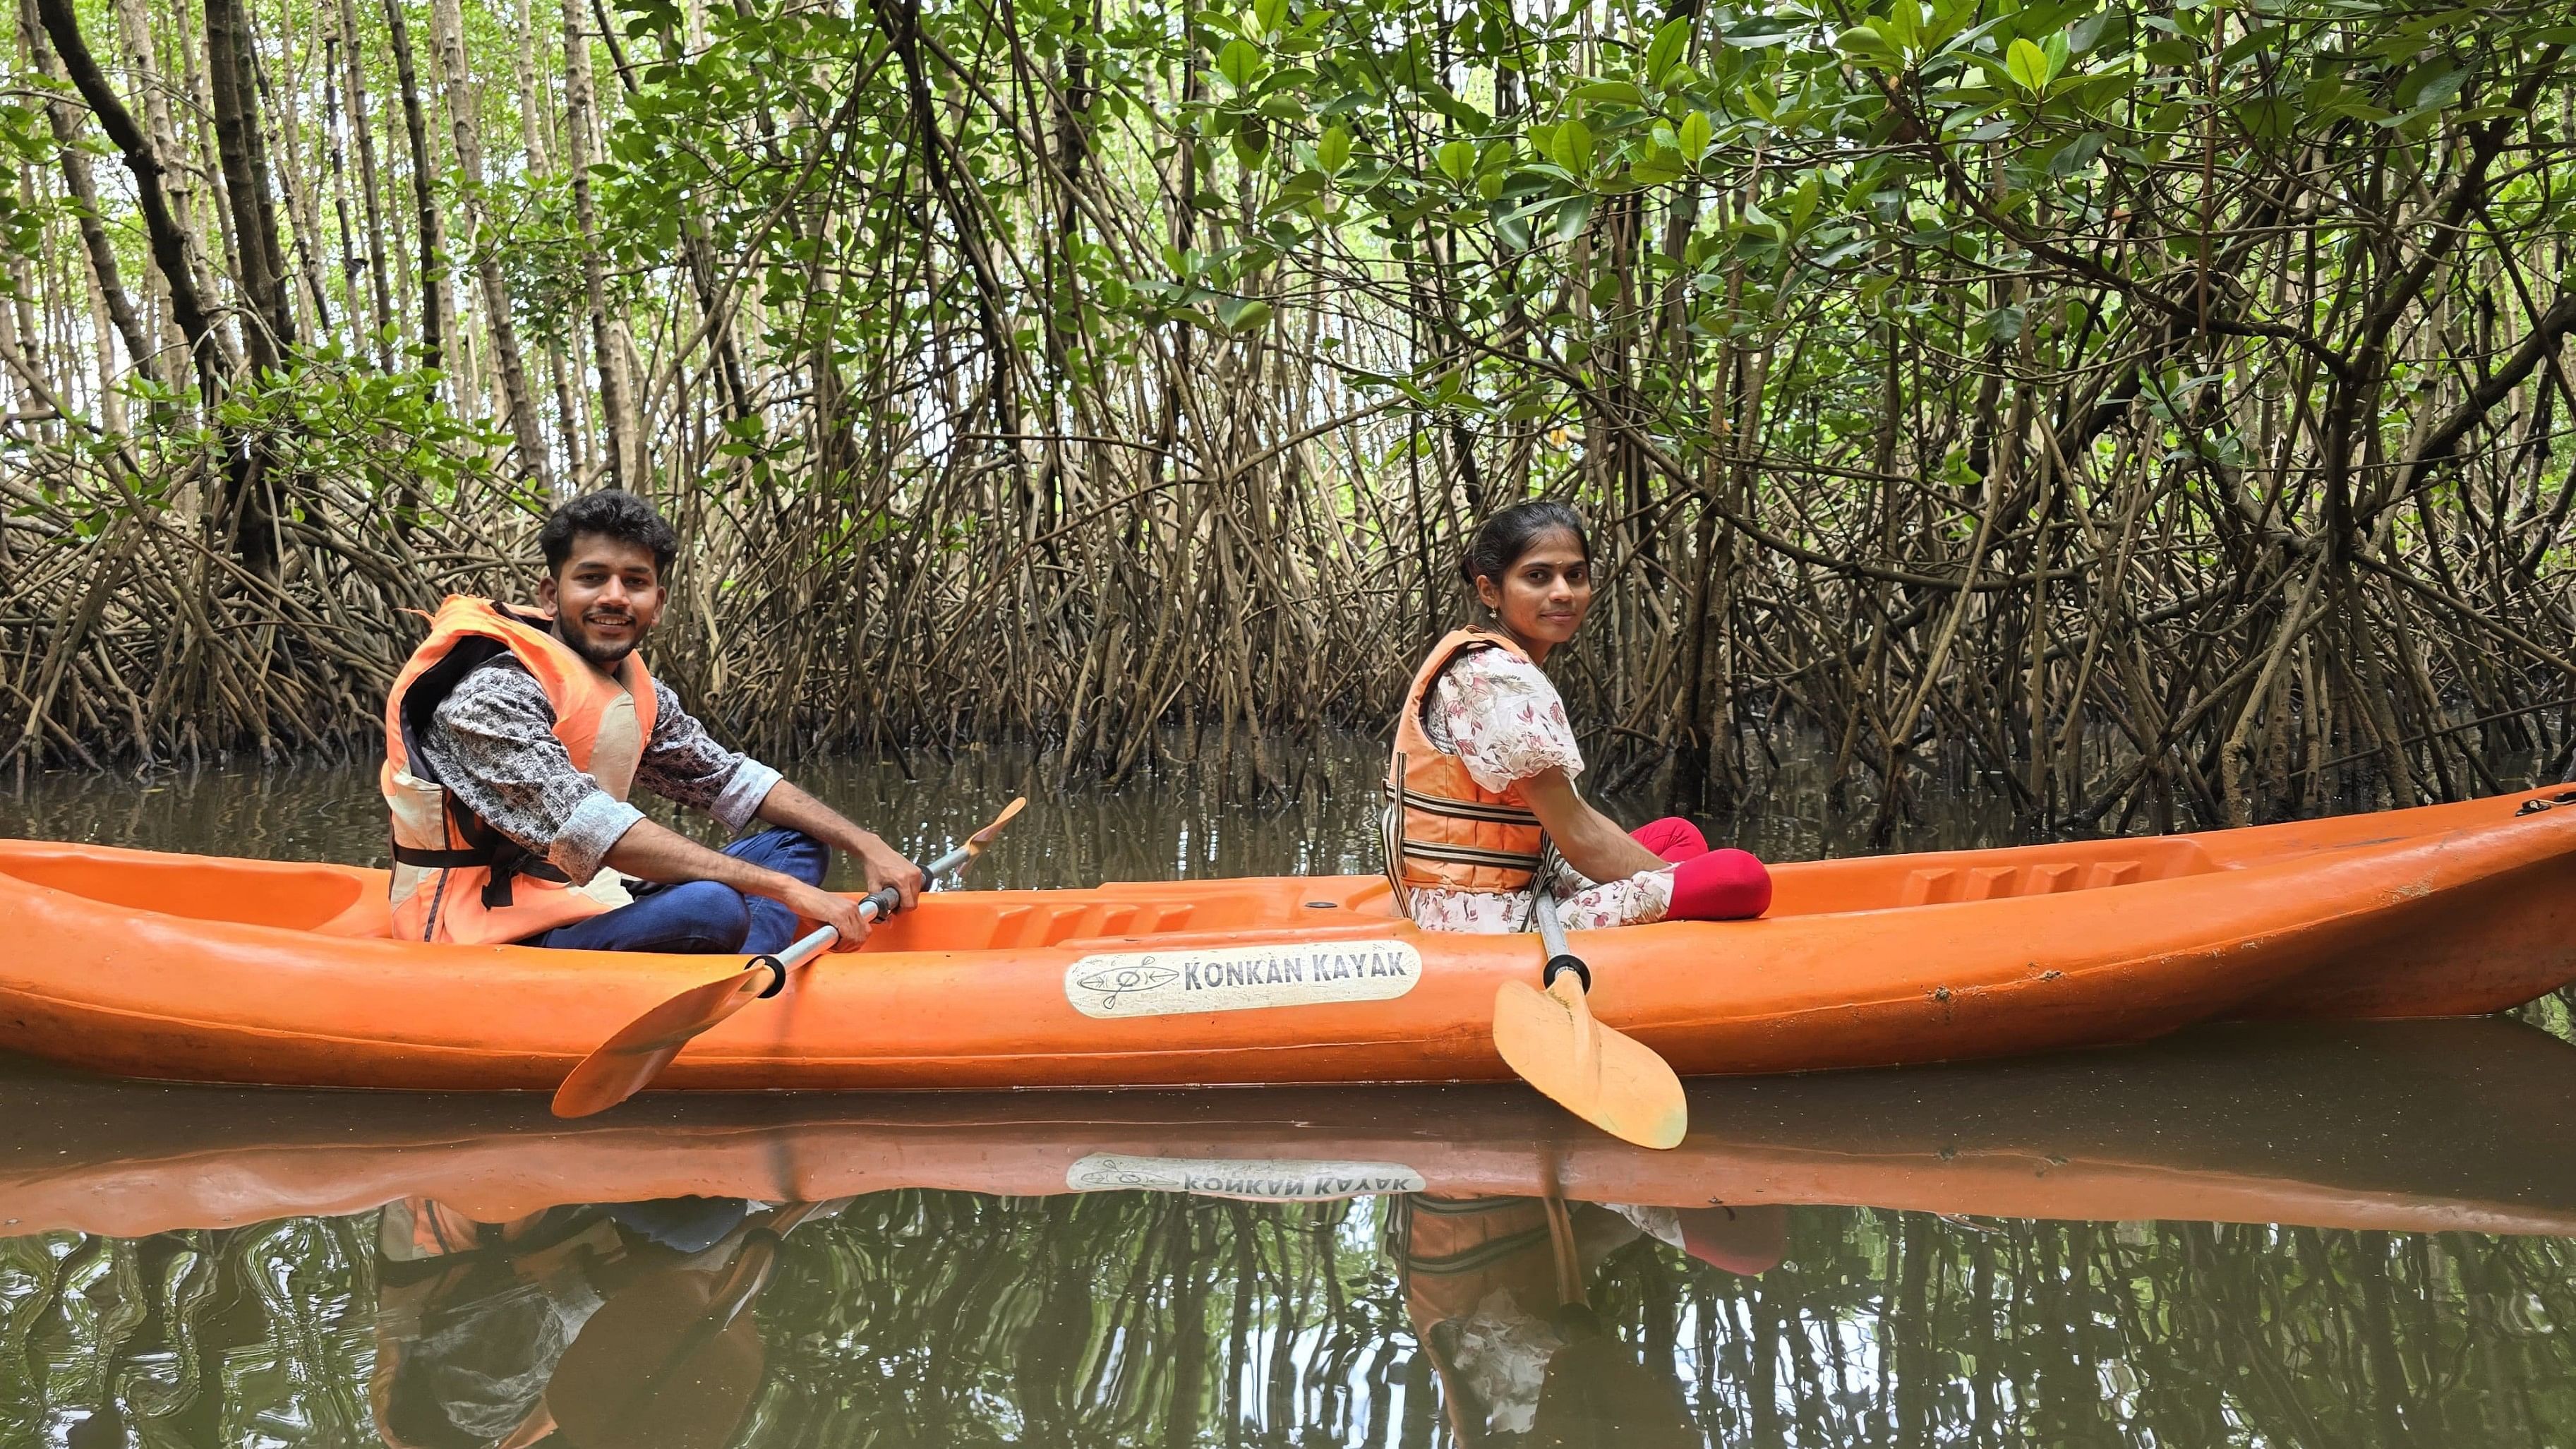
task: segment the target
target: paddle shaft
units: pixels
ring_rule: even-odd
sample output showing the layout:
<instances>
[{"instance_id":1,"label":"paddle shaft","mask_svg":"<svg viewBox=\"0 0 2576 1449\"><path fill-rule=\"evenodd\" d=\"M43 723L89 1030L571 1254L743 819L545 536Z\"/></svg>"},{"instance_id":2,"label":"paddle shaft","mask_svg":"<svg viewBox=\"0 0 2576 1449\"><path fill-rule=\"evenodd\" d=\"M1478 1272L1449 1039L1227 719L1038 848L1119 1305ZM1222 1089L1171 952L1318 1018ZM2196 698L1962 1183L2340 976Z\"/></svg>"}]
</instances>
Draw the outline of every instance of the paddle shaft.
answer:
<instances>
[{"instance_id":1,"label":"paddle shaft","mask_svg":"<svg viewBox=\"0 0 2576 1449\"><path fill-rule=\"evenodd\" d=\"M1559 975L1568 971L1575 973L1587 994L1591 985L1591 976L1587 965L1569 950L1552 895L1541 885L1533 889L1534 912L1547 959L1542 974L1542 987L1552 986Z\"/></svg>"},{"instance_id":2,"label":"paddle shaft","mask_svg":"<svg viewBox=\"0 0 2576 1449\"><path fill-rule=\"evenodd\" d=\"M1586 1083L1590 1090L1599 1091L1601 1066L1600 1026L1591 1019L1587 999L1592 979L1587 965L1569 950L1552 896L1541 882L1533 887L1533 907L1547 959L1542 974L1542 987L1561 1001L1575 1023L1570 1060L1578 1081ZM1577 985L1570 989L1557 988L1558 978L1571 973Z\"/></svg>"},{"instance_id":3,"label":"paddle shaft","mask_svg":"<svg viewBox=\"0 0 2576 1449\"><path fill-rule=\"evenodd\" d=\"M838 938L837 929L825 924L777 953L752 957L745 969L767 966L777 975L762 997L772 996L784 987L789 972L800 967L831 946ZM970 846L962 845L923 866L924 885L964 865L976 852ZM900 897L891 885L869 895L859 904L863 917L872 921L892 915Z\"/></svg>"},{"instance_id":4,"label":"paddle shaft","mask_svg":"<svg viewBox=\"0 0 2576 1449\"><path fill-rule=\"evenodd\" d=\"M683 991L635 1019L578 1063L556 1091L551 1108L558 1117L584 1117L611 1107L646 1087L688 1041L724 1021L753 1001L776 996L785 989L791 970L802 966L839 940L837 930L827 924L775 954L754 954L733 975ZM978 855L1026 802L1018 797L988 826L925 868L924 884L958 869ZM890 886L866 897L859 906L863 919L874 920L892 914L900 897ZM769 980L759 984L765 967Z\"/></svg>"}]
</instances>

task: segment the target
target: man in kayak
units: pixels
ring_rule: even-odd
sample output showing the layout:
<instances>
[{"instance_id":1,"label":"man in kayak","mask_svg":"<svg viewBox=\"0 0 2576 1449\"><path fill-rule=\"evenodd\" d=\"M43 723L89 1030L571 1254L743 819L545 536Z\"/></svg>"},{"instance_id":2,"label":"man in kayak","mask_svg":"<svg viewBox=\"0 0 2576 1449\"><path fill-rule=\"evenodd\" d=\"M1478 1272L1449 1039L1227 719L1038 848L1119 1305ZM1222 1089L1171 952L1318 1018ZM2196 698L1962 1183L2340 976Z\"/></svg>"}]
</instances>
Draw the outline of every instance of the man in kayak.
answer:
<instances>
[{"instance_id":1,"label":"man in kayak","mask_svg":"<svg viewBox=\"0 0 2576 1449\"><path fill-rule=\"evenodd\" d=\"M389 1203L378 1216L374 1369L367 1393L379 1436L390 1449L523 1449L541 1443L606 1449L730 1444L762 1381L765 1353L751 1305L770 1280L780 1237L804 1220L835 1215L843 1202L755 1209L741 1199L688 1197L603 1205L561 1206L503 1222L482 1222L432 1198L412 1196Z\"/></svg>"},{"instance_id":2,"label":"man in kayak","mask_svg":"<svg viewBox=\"0 0 2576 1449\"><path fill-rule=\"evenodd\" d=\"M641 498L612 489L558 506L538 535L546 566L534 613L480 598L449 597L389 693L382 784L393 826L392 922L398 939L474 944L509 942L572 949L674 952L775 952L790 943L801 917L836 927L839 951L856 948L870 930L853 900L820 890L832 848L853 856L870 892L892 885L909 908L922 882L919 870L885 843L757 761L721 747L647 671L636 651L664 609L678 536ZM710 814L734 831L757 819L774 828L714 851L649 821L627 799L636 786ZM619 874L641 881L631 903L617 903Z\"/></svg>"}]
</instances>

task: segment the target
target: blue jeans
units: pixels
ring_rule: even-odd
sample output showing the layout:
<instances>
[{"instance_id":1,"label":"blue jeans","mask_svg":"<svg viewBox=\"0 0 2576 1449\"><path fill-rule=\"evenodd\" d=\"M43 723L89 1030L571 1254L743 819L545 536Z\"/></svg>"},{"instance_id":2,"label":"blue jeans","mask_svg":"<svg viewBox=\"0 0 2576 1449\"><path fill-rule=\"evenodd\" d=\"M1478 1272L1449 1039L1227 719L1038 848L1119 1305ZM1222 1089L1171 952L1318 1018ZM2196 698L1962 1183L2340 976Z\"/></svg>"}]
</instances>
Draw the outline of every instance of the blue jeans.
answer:
<instances>
[{"instance_id":1,"label":"blue jeans","mask_svg":"<svg viewBox=\"0 0 2576 1449\"><path fill-rule=\"evenodd\" d=\"M741 1198L683 1197L601 1205L606 1215L620 1226L682 1254L696 1254L714 1245L738 1227L749 1214L749 1204Z\"/></svg>"},{"instance_id":2,"label":"blue jeans","mask_svg":"<svg viewBox=\"0 0 2576 1449\"><path fill-rule=\"evenodd\" d=\"M783 905L709 880L666 885L648 884L636 886L632 903L528 939L524 944L550 948L671 953L775 953L793 941L798 918ZM728 844L723 853L820 887L830 858L827 846L793 829L773 829Z\"/></svg>"}]
</instances>

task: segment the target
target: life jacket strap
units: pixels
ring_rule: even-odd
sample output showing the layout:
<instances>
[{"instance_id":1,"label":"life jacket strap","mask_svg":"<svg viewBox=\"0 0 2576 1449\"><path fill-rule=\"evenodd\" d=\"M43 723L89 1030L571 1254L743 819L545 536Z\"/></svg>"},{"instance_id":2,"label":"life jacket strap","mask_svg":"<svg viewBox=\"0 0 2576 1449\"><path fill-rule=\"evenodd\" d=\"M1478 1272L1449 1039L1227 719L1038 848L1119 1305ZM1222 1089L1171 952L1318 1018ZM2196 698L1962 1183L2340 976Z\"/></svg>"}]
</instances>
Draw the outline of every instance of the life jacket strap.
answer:
<instances>
[{"instance_id":1,"label":"life jacket strap","mask_svg":"<svg viewBox=\"0 0 2576 1449\"><path fill-rule=\"evenodd\" d=\"M561 869L505 839L500 844L456 849L436 849L406 846L397 841L390 848L396 863L429 869L489 868L489 876L480 895L485 909L506 909L514 903L513 882L519 875L568 886L571 878Z\"/></svg>"},{"instance_id":2,"label":"life jacket strap","mask_svg":"<svg viewBox=\"0 0 2576 1449\"><path fill-rule=\"evenodd\" d=\"M512 885L517 876L569 885L570 877L553 865L513 845L511 854L491 865L489 877L481 893L482 903L487 910L505 910L514 904Z\"/></svg>"},{"instance_id":3,"label":"life jacket strap","mask_svg":"<svg viewBox=\"0 0 2576 1449\"><path fill-rule=\"evenodd\" d=\"M1390 804L1380 811L1379 840L1382 867L1392 890L1393 903L1399 915L1410 917L1412 909L1410 889L1404 875L1402 859L1403 831L1403 811L1398 805ZM1399 772L1404 758L1399 753L1396 757Z\"/></svg>"},{"instance_id":4,"label":"life jacket strap","mask_svg":"<svg viewBox=\"0 0 2576 1449\"><path fill-rule=\"evenodd\" d=\"M1410 809L1450 818L1508 825L1534 827L1540 824L1537 814L1526 808L1480 801L1464 800L1416 791L1389 780L1382 787L1388 802Z\"/></svg>"},{"instance_id":5,"label":"life jacket strap","mask_svg":"<svg viewBox=\"0 0 2576 1449\"><path fill-rule=\"evenodd\" d=\"M392 858L396 863L430 869L448 869L477 867L486 864L489 858L485 851L478 849L432 849L406 846L396 840L391 846Z\"/></svg>"},{"instance_id":6,"label":"life jacket strap","mask_svg":"<svg viewBox=\"0 0 2576 1449\"><path fill-rule=\"evenodd\" d=\"M1411 858L1535 873L1543 859L1541 852L1510 852L1404 837L1401 842L1401 854Z\"/></svg>"}]
</instances>

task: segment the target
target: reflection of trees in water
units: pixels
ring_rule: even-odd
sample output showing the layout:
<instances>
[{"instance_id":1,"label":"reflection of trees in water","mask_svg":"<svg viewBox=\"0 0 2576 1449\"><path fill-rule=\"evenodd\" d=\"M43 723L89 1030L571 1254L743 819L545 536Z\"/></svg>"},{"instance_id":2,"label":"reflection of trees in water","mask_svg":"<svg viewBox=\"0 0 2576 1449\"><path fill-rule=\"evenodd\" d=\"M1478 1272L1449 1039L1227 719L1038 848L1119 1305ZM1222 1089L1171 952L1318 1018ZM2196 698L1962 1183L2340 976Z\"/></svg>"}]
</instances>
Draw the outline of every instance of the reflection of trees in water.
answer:
<instances>
[{"instance_id":1,"label":"reflection of trees in water","mask_svg":"<svg viewBox=\"0 0 2576 1449\"><path fill-rule=\"evenodd\" d=\"M777 1367L757 1414L777 1444L1048 1442L1225 1443L1227 1423L1311 1425L1339 1443L1356 1421L1377 1422L1391 1368L1409 1352L1390 1267L1377 1258L1374 1203L1266 1204L1127 1194L1008 1200L906 1191L862 1200L797 1253L761 1308Z\"/></svg>"},{"instance_id":2,"label":"reflection of trees in water","mask_svg":"<svg viewBox=\"0 0 2576 1449\"><path fill-rule=\"evenodd\" d=\"M2551 1330L2576 1318L2576 1247L2571 1241L2193 1225L1999 1223L1986 1232L1921 1214L1819 1209L1796 1216L1789 1264L1756 1280L1719 1273L1649 1239L1618 1250L1592 1276L1592 1302L1619 1338L1672 1371L1712 1443L1738 1444L2531 1444L2576 1434L2576 1351ZM877 1195L796 1234L757 1312L771 1346L769 1379L737 1441L748 1449L986 1443L1428 1445L1446 1436L1379 1240L1380 1204L1273 1205L1111 1194L1034 1200L909 1191ZM366 1394L376 1297L366 1218L118 1241L65 1234L0 1241L0 1444L339 1445L372 1441Z\"/></svg>"},{"instance_id":3,"label":"reflection of trees in water","mask_svg":"<svg viewBox=\"0 0 2576 1449\"><path fill-rule=\"evenodd\" d=\"M2569 1347L2547 1330L2576 1308L2569 1241L2192 1224L2002 1223L1984 1232L1922 1214L1845 1211L1804 1214L1786 1267L1755 1282L1679 1271L1676 1256L1641 1245L1606 1266L1594 1300L1630 1342L1677 1348L1702 1425L1725 1443L2365 1444L2562 1442L2576 1419Z\"/></svg>"},{"instance_id":4,"label":"reflection of trees in water","mask_svg":"<svg viewBox=\"0 0 2576 1449\"><path fill-rule=\"evenodd\" d=\"M374 1442L365 1384L373 1353L374 1278L367 1219L291 1219L242 1229L121 1240L64 1233L0 1240L0 1444L67 1442L75 1449L121 1445L356 1445Z\"/></svg>"}]
</instances>

